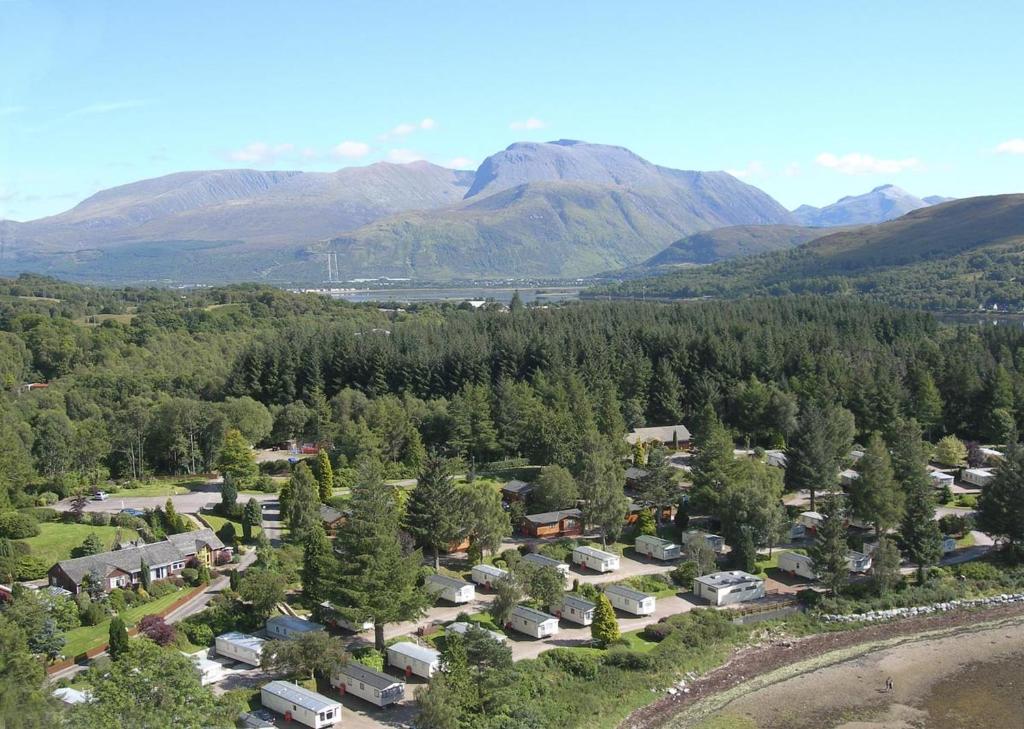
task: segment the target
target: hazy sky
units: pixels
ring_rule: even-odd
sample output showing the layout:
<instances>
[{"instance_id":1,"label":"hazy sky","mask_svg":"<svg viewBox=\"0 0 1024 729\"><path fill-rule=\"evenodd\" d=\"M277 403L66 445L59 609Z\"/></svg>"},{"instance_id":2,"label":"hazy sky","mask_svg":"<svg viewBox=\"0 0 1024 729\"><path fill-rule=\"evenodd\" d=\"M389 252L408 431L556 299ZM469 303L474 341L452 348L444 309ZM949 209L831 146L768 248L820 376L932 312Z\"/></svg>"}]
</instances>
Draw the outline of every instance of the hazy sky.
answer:
<instances>
[{"instance_id":1,"label":"hazy sky","mask_svg":"<svg viewBox=\"0 0 1024 729\"><path fill-rule=\"evenodd\" d=\"M890 181L917 194L963 196L1024 190L1024 2L777 2L453 2L222 2L70 2L0 0L0 217L27 219L58 212L103 187L180 170L231 167L325 170L377 161L417 159L470 168L513 141L570 138L626 146L655 163L686 169L728 169L792 207L801 203L824 204Z\"/></svg>"}]
</instances>

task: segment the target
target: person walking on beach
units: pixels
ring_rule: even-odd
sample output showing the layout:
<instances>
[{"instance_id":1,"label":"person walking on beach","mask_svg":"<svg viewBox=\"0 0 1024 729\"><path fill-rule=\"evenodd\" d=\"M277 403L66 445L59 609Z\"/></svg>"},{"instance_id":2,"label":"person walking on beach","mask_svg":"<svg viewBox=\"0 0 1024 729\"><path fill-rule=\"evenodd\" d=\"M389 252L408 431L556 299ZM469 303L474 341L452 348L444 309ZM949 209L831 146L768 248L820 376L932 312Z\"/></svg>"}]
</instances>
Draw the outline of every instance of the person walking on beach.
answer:
<instances>
[{"instance_id":1,"label":"person walking on beach","mask_svg":"<svg viewBox=\"0 0 1024 729\"><path fill-rule=\"evenodd\" d=\"M885 692L892 692L894 689L894 683L892 677L887 677L885 684Z\"/></svg>"}]
</instances>

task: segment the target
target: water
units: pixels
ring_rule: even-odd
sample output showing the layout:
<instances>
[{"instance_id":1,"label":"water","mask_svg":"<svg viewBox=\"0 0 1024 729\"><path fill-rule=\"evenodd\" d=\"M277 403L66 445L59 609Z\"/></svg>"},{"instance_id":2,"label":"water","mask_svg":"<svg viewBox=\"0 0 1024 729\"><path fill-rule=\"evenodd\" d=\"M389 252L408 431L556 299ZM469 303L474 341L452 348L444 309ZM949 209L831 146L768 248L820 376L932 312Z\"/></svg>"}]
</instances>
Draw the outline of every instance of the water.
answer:
<instances>
[{"instance_id":1,"label":"water","mask_svg":"<svg viewBox=\"0 0 1024 729\"><path fill-rule=\"evenodd\" d=\"M966 727L984 727L992 729L1011 729L1024 727L1024 654L1008 658L969 664L959 671L935 684L922 702L922 707L929 715L928 729L962 729Z\"/></svg>"},{"instance_id":2,"label":"water","mask_svg":"<svg viewBox=\"0 0 1024 729\"><path fill-rule=\"evenodd\" d=\"M554 303L578 299L582 287L566 286L519 288L480 287L472 288L399 288L335 290L327 293L334 298L355 302L398 302L403 303L448 301L453 302L492 300L502 303L508 304L517 290L523 303Z\"/></svg>"}]
</instances>

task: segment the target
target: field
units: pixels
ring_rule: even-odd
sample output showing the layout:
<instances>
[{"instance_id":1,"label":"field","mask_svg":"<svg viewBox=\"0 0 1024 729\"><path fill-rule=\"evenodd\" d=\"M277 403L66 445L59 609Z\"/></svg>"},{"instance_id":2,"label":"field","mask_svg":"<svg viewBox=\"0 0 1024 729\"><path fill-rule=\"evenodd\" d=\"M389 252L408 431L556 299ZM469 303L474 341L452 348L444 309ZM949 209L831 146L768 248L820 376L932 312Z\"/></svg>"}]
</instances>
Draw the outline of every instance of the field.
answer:
<instances>
[{"instance_id":1,"label":"field","mask_svg":"<svg viewBox=\"0 0 1024 729\"><path fill-rule=\"evenodd\" d=\"M119 498L165 496L184 494L206 484L205 478L189 477L188 478L156 479L131 488L127 487L121 487L115 492L110 492L111 502Z\"/></svg>"},{"instance_id":2,"label":"field","mask_svg":"<svg viewBox=\"0 0 1024 729\"><path fill-rule=\"evenodd\" d=\"M242 525L240 522L232 520L216 515L203 513L200 518L207 523L213 529L216 534L227 522L233 523L238 540L241 541L243 532ZM254 540L261 532L261 527L257 526L252 526L252 535Z\"/></svg>"},{"instance_id":3,"label":"field","mask_svg":"<svg viewBox=\"0 0 1024 729\"><path fill-rule=\"evenodd\" d=\"M47 522L40 524L41 533L34 537L18 540L29 545L33 556L38 557L51 564L71 557L73 549L81 545L90 533L96 533L105 548L112 546L119 529L112 526L94 526L86 524L68 524L57 522ZM137 539L137 533L131 529L120 529L122 540Z\"/></svg>"},{"instance_id":4,"label":"field","mask_svg":"<svg viewBox=\"0 0 1024 729\"><path fill-rule=\"evenodd\" d=\"M67 641L63 651L64 655L72 657L107 643L108 638L110 621L108 620L94 626L84 626L68 631L65 635ZM178 590L172 593L142 605L134 606L125 610L120 614L126 625L130 628L147 615L159 612L167 608L184 594L182 590Z\"/></svg>"}]
</instances>

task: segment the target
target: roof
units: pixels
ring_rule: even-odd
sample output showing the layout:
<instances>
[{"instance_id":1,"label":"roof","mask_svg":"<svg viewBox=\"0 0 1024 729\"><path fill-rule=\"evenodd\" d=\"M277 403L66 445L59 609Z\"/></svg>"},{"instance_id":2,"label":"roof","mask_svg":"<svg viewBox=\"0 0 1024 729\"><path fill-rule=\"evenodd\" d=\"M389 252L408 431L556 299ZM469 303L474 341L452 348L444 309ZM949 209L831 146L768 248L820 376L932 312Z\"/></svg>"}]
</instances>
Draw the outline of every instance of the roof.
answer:
<instances>
[{"instance_id":1,"label":"roof","mask_svg":"<svg viewBox=\"0 0 1024 729\"><path fill-rule=\"evenodd\" d=\"M91 692L85 691L81 691L68 687L54 689L52 695L64 703L71 705L86 703L92 700Z\"/></svg>"},{"instance_id":2,"label":"roof","mask_svg":"<svg viewBox=\"0 0 1024 729\"><path fill-rule=\"evenodd\" d=\"M623 585L613 584L605 587L604 592L607 594L613 594L638 601L642 601L653 596L638 590Z\"/></svg>"},{"instance_id":3,"label":"roof","mask_svg":"<svg viewBox=\"0 0 1024 729\"><path fill-rule=\"evenodd\" d=\"M517 605L511 610L511 615L520 617L533 622L543 622L549 620L558 620L554 616L524 605Z\"/></svg>"},{"instance_id":4,"label":"roof","mask_svg":"<svg viewBox=\"0 0 1024 729\"><path fill-rule=\"evenodd\" d=\"M386 649L389 651L394 651L402 655L409 657L431 664L439 661L440 657L439 651L411 642L404 641L393 644Z\"/></svg>"},{"instance_id":5,"label":"roof","mask_svg":"<svg viewBox=\"0 0 1024 729\"><path fill-rule=\"evenodd\" d=\"M846 469L840 472L840 477L850 479L858 479L860 476L858 472L852 469Z\"/></svg>"},{"instance_id":6,"label":"roof","mask_svg":"<svg viewBox=\"0 0 1024 729\"><path fill-rule=\"evenodd\" d=\"M322 504L319 509L319 513L321 521L330 524L336 522L344 516L344 513L340 510L325 504Z\"/></svg>"},{"instance_id":7,"label":"roof","mask_svg":"<svg viewBox=\"0 0 1024 729\"><path fill-rule=\"evenodd\" d=\"M994 470L990 468L969 468L964 471L964 474L981 475L985 475L989 476L994 475Z\"/></svg>"},{"instance_id":8,"label":"roof","mask_svg":"<svg viewBox=\"0 0 1024 729\"><path fill-rule=\"evenodd\" d=\"M689 441L691 437L690 431L683 424L641 428L635 429L630 433L626 437L627 442L631 444L648 441L658 441L662 443L670 443L676 438L681 441Z\"/></svg>"},{"instance_id":9,"label":"roof","mask_svg":"<svg viewBox=\"0 0 1024 729\"><path fill-rule=\"evenodd\" d=\"M336 675L345 675L377 689L383 690L395 685L400 685L404 683L385 673L373 669L354 661L350 661L337 669Z\"/></svg>"},{"instance_id":10,"label":"roof","mask_svg":"<svg viewBox=\"0 0 1024 729\"><path fill-rule=\"evenodd\" d=\"M255 636L239 632L229 632L216 637L219 640L223 640L236 646L254 650L261 651L263 646L266 641L262 638Z\"/></svg>"},{"instance_id":11,"label":"roof","mask_svg":"<svg viewBox=\"0 0 1024 729\"><path fill-rule=\"evenodd\" d=\"M618 559L618 555L587 546L576 546L573 551L582 554L600 559L613 558Z\"/></svg>"},{"instance_id":12,"label":"roof","mask_svg":"<svg viewBox=\"0 0 1024 729\"><path fill-rule=\"evenodd\" d=\"M527 553L522 556L522 561L529 562L541 566L559 568L565 564L558 560L542 554L536 553Z\"/></svg>"},{"instance_id":13,"label":"roof","mask_svg":"<svg viewBox=\"0 0 1024 729\"><path fill-rule=\"evenodd\" d=\"M498 577L504 577L508 575L508 571L486 563L482 563L473 566L472 570L477 570L485 574L486 574Z\"/></svg>"},{"instance_id":14,"label":"roof","mask_svg":"<svg viewBox=\"0 0 1024 729\"><path fill-rule=\"evenodd\" d=\"M172 542L166 540L158 542L61 561L56 563L74 583L78 584L95 569L104 577L116 569L129 573L139 572L142 561L151 567L161 566L181 561L194 554L194 551L186 555Z\"/></svg>"},{"instance_id":15,"label":"roof","mask_svg":"<svg viewBox=\"0 0 1024 729\"><path fill-rule=\"evenodd\" d=\"M731 586L753 582L763 582L763 579L754 575L741 571L725 571L713 573L695 578L695 580L711 587L718 588Z\"/></svg>"},{"instance_id":16,"label":"roof","mask_svg":"<svg viewBox=\"0 0 1024 729\"><path fill-rule=\"evenodd\" d=\"M815 511L804 511L806 512L801 512L800 516L809 518L811 519L824 520L825 517L820 513Z\"/></svg>"},{"instance_id":17,"label":"roof","mask_svg":"<svg viewBox=\"0 0 1024 729\"><path fill-rule=\"evenodd\" d=\"M650 535L641 535L635 538L635 543L644 543L656 546L675 546L674 543L669 540Z\"/></svg>"},{"instance_id":18,"label":"roof","mask_svg":"<svg viewBox=\"0 0 1024 729\"><path fill-rule=\"evenodd\" d=\"M168 534L167 539L186 554L195 554L204 546L214 550L224 549L225 545L216 535L213 530L209 528L169 535Z\"/></svg>"},{"instance_id":19,"label":"roof","mask_svg":"<svg viewBox=\"0 0 1024 729\"><path fill-rule=\"evenodd\" d=\"M563 597L563 604L570 606L583 611L591 610L596 608L596 604L589 600L572 594L568 594Z\"/></svg>"},{"instance_id":20,"label":"roof","mask_svg":"<svg viewBox=\"0 0 1024 729\"><path fill-rule=\"evenodd\" d=\"M523 494L531 492L535 489L534 484L514 479L507 482L502 488L502 490L510 493Z\"/></svg>"},{"instance_id":21,"label":"roof","mask_svg":"<svg viewBox=\"0 0 1024 729\"><path fill-rule=\"evenodd\" d=\"M283 681L271 681L260 689L296 705L317 713L333 707L340 707L339 702L295 684Z\"/></svg>"},{"instance_id":22,"label":"roof","mask_svg":"<svg viewBox=\"0 0 1024 729\"><path fill-rule=\"evenodd\" d=\"M434 575L429 575L424 582L440 585L447 587L462 588L468 586L473 587L472 583L466 581L461 579L455 578L445 575L436 574Z\"/></svg>"},{"instance_id":23,"label":"roof","mask_svg":"<svg viewBox=\"0 0 1024 729\"><path fill-rule=\"evenodd\" d=\"M528 521L535 524L548 524L558 522L567 517L582 518L582 513L579 509L573 508L563 510L527 515L523 518Z\"/></svg>"},{"instance_id":24,"label":"roof","mask_svg":"<svg viewBox=\"0 0 1024 729\"><path fill-rule=\"evenodd\" d=\"M505 634L483 628L473 623L461 621L450 623L445 629L446 633L456 633L462 635L468 633L471 628L475 627L487 634L497 641L503 643L507 641L507 637Z\"/></svg>"},{"instance_id":25,"label":"roof","mask_svg":"<svg viewBox=\"0 0 1024 729\"><path fill-rule=\"evenodd\" d=\"M270 618L266 621L267 626L272 624L284 626L286 630L300 632L309 632L321 630L325 627L319 624L299 617L288 615L278 615Z\"/></svg>"},{"instance_id":26,"label":"roof","mask_svg":"<svg viewBox=\"0 0 1024 729\"><path fill-rule=\"evenodd\" d=\"M649 475L649 471L633 466L626 469L624 475L626 479L641 479L645 478Z\"/></svg>"}]
</instances>

